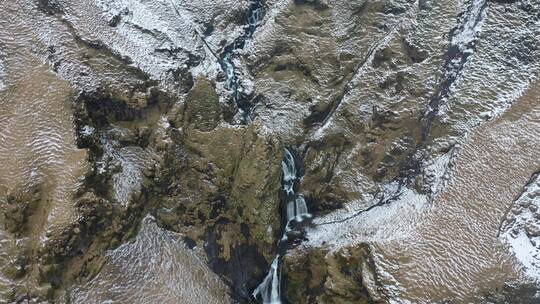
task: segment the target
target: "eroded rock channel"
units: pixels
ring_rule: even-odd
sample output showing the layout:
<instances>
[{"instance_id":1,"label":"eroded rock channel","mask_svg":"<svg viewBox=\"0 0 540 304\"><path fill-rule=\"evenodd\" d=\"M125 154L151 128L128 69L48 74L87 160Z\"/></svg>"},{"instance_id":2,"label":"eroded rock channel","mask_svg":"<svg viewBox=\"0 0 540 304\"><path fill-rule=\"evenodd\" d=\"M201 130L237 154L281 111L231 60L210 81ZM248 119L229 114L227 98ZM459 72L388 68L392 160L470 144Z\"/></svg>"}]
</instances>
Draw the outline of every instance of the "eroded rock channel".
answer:
<instances>
[{"instance_id":1,"label":"eroded rock channel","mask_svg":"<svg viewBox=\"0 0 540 304\"><path fill-rule=\"evenodd\" d=\"M540 138L540 2L536 0L499 1L483 0L436 1L426 0L337 1L318 0L17 0L0 2L0 303L538 303L540 299L539 164Z\"/></svg>"}]
</instances>

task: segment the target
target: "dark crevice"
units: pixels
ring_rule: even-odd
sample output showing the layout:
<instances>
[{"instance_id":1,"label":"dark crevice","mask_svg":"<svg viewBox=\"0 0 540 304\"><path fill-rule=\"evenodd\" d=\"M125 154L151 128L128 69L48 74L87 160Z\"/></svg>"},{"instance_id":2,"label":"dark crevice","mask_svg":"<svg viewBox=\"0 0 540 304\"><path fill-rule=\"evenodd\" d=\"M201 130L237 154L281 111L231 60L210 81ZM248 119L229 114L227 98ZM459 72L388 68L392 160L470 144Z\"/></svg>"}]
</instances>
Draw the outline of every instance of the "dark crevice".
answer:
<instances>
[{"instance_id":1,"label":"dark crevice","mask_svg":"<svg viewBox=\"0 0 540 304\"><path fill-rule=\"evenodd\" d=\"M459 15L460 24L451 30L449 34L449 46L443 57L443 77L438 86L435 92L431 98L425 113L420 119L421 124L420 139L415 148L409 155L400 165L399 183L404 184L411 184L416 177L422 172L422 163L426 161L427 155L425 150L428 144L429 139L434 121L437 119L441 105L445 102L451 93L452 87L462 73L469 58L475 53L478 38L476 34L467 41L463 41L463 37L459 37L463 32L468 31L472 28L477 31L485 15L484 13L487 7L487 0L472 0L467 8L467 10Z\"/></svg>"},{"instance_id":2,"label":"dark crevice","mask_svg":"<svg viewBox=\"0 0 540 304\"><path fill-rule=\"evenodd\" d=\"M244 17L243 23L245 23L244 32L230 44L226 46L218 57L218 61L226 77L226 88L232 93L232 97L238 108L242 113L242 123L246 124L252 121L253 117L252 109L254 108L253 97L243 91L240 78L237 73L237 68L234 64L233 59L236 51L244 48L247 41L251 39L257 29L261 24L266 12L266 8L264 2L261 0L252 0L247 12Z\"/></svg>"},{"instance_id":3,"label":"dark crevice","mask_svg":"<svg viewBox=\"0 0 540 304\"><path fill-rule=\"evenodd\" d=\"M353 89L352 83L361 69L373 62L376 52L385 42L389 35L393 34L393 30L390 30L381 38L371 45L363 59L356 67L345 84L343 84L339 92L324 109L320 110L313 108L311 109L312 113L308 117L304 119L304 125L307 127L312 127L317 125L324 126L340 105L343 100L349 91Z\"/></svg>"},{"instance_id":4,"label":"dark crevice","mask_svg":"<svg viewBox=\"0 0 540 304\"><path fill-rule=\"evenodd\" d=\"M449 45L447 50L444 55L443 71L443 77L431 98L426 111L420 119L421 126L420 133L420 139L415 148L403 162L399 166L399 170L398 183L410 185L414 180L422 171L422 165L427 159L427 154L425 150L427 147L433 124L438 116L440 107L447 99L451 93L452 87L461 74L469 58L475 53L478 36L471 37L467 42L457 38L465 31L470 30L470 27L477 30L482 21L487 4L486 0L472 0L466 11L459 15L460 24L451 30L449 34Z\"/></svg>"},{"instance_id":5,"label":"dark crevice","mask_svg":"<svg viewBox=\"0 0 540 304\"><path fill-rule=\"evenodd\" d=\"M320 226L345 222L352 219L357 217L364 213L368 212L375 208L383 206L391 203L397 200L401 195L405 189L405 185L401 183L398 183L397 189L387 194L383 192L377 203L359 211L358 211L351 215L341 219L322 223L318 223L317 226Z\"/></svg>"},{"instance_id":6,"label":"dark crevice","mask_svg":"<svg viewBox=\"0 0 540 304\"><path fill-rule=\"evenodd\" d=\"M399 174L391 183L397 184L397 189L389 193L383 193L376 203L343 219L319 224L317 225L325 225L347 221L371 210L378 207L386 205L397 200L401 195L413 182L416 177L422 173L422 164L427 160L426 149L433 122L437 117L441 105L446 99L450 95L452 86L461 74L470 56L474 54L478 37L473 37L468 41L453 40L466 30L466 26L471 24L476 30L481 23L485 15L484 13L487 6L486 0L472 0L466 11L458 16L460 24L451 30L449 34L450 39L449 46L444 56L444 61L443 65L444 75L429 103L428 109L421 119L421 137L419 142L415 148L403 162L399 166Z\"/></svg>"},{"instance_id":7,"label":"dark crevice","mask_svg":"<svg viewBox=\"0 0 540 304\"><path fill-rule=\"evenodd\" d=\"M308 209L303 196L297 192L304 173L304 168L302 155L292 148L286 148L283 163L283 173L280 206L282 223L281 228L281 237L277 242L276 256L271 265L266 277L262 278L261 283L254 291L252 295L252 299L258 302L267 303L283 303L281 292L283 282L281 279L282 260L288 249L294 245L306 240L306 233L302 228L310 222L311 215ZM277 284L277 291L273 288ZM303 202L299 205L299 200Z\"/></svg>"},{"instance_id":8,"label":"dark crevice","mask_svg":"<svg viewBox=\"0 0 540 304\"><path fill-rule=\"evenodd\" d=\"M537 170L536 172L532 174L532 175L519 193L508 207L501 219L497 232L497 238L499 237L501 233L502 227L510 211L515 204L523 195L528 189L529 186L533 184L537 180L539 175L540 175L540 171Z\"/></svg>"},{"instance_id":9,"label":"dark crevice","mask_svg":"<svg viewBox=\"0 0 540 304\"><path fill-rule=\"evenodd\" d=\"M36 1L38 5L38 6L41 10L49 15L62 14L63 12L62 8L58 0L38 0Z\"/></svg>"},{"instance_id":10,"label":"dark crevice","mask_svg":"<svg viewBox=\"0 0 540 304\"><path fill-rule=\"evenodd\" d=\"M461 24L450 31L450 44L444 56L444 65L443 63L444 74L443 78L438 87L437 90L430 100L428 108L423 118L423 123L421 135L421 145L424 146L431 130L432 124L439 112L440 106L449 95L452 87L455 82L461 74L470 56L474 54L476 50L476 45L478 37L474 37L464 43L461 41L453 41L457 36L470 29L464 28L469 25L476 30L484 18L484 12L487 7L487 0L472 0L466 12L462 13L458 18L461 20Z\"/></svg>"},{"instance_id":11,"label":"dark crevice","mask_svg":"<svg viewBox=\"0 0 540 304\"><path fill-rule=\"evenodd\" d=\"M220 252L224 251L223 245L220 244L221 237L220 232L224 230L220 227L224 223L217 223L216 225L207 229L204 245L204 249L209 260L209 266L215 273L219 274L231 290L231 297L239 303L251 303L250 286L256 286L259 282L258 276L252 274L254 265L258 268L263 269L266 264L265 258L259 252L255 246L247 244L241 244L230 248L231 252L231 258L226 260L220 256ZM259 276L265 276L261 272Z\"/></svg>"},{"instance_id":12,"label":"dark crevice","mask_svg":"<svg viewBox=\"0 0 540 304\"><path fill-rule=\"evenodd\" d=\"M243 33L239 36L230 44L224 47L221 54L216 53L209 45L205 38L214 28L210 25L205 25L206 29L203 34L195 27L198 36L212 56L215 57L225 75L226 81L226 88L232 93L232 97L238 108L242 113L242 123L246 124L252 121L253 117L252 110L257 99L250 94L243 92L241 81L237 73L237 69L233 62L233 58L237 50L243 49L247 41L251 39L257 29L261 24L266 12L265 4L263 0L252 0L248 10L243 17L242 23L245 24ZM171 1L173 8L178 16L182 16L173 0Z\"/></svg>"}]
</instances>

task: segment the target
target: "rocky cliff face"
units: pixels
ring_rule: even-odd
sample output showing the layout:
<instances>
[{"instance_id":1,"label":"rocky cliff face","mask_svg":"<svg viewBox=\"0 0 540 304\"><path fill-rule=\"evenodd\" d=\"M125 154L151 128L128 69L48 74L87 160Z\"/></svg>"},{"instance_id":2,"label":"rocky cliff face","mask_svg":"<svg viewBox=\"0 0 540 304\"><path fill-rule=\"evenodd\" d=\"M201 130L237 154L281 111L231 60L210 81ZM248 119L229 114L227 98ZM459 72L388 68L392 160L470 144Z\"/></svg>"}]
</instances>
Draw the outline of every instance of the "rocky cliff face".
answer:
<instances>
[{"instance_id":1,"label":"rocky cliff face","mask_svg":"<svg viewBox=\"0 0 540 304\"><path fill-rule=\"evenodd\" d=\"M199 1L83 0L15 0L0 5L0 271L0 302L143 303L153 302L196 303L256 302L267 299L253 292L271 277L267 297L285 303L365 303L502 302L518 298L524 303L539 301L535 211L539 139L540 2L533 0L503 1L473 0L452 1L410 0L350 1L303 0Z\"/></svg>"}]
</instances>

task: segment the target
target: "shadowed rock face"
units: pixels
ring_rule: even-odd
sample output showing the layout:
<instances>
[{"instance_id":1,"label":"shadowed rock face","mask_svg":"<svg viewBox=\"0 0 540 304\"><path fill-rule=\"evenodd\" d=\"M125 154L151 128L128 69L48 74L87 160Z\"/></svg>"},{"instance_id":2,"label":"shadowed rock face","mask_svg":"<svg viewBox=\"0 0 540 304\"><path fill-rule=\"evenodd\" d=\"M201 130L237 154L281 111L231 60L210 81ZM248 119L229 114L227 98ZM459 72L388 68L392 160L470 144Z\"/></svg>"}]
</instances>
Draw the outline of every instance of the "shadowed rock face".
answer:
<instances>
[{"instance_id":1,"label":"shadowed rock face","mask_svg":"<svg viewBox=\"0 0 540 304\"><path fill-rule=\"evenodd\" d=\"M185 247L182 236L159 228L152 217L145 217L139 231L134 240L106 253L106 260L99 274L89 282L73 290L69 297L72 302L79 303L101 303L105 301L112 301L118 303L147 303L151 302L170 303L178 302L185 303L201 302L212 304L225 303L229 301L224 285L216 274L210 271L203 261L199 259L195 253ZM102 286L109 286L105 290Z\"/></svg>"},{"instance_id":2,"label":"shadowed rock face","mask_svg":"<svg viewBox=\"0 0 540 304\"><path fill-rule=\"evenodd\" d=\"M428 303L449 301L503 303L515 298L524 303L538 302L537 185L540 124L538 90L540 15L538 0L500 1L472 0L453 1L409 0L354 1L296 0L233 1L49 0L15 0L0 4L0 287L0 302L141 303L255 303L253 292L265 278L276 256L282 303ZM305 201L310 219L288 223L286 187ZM287 150L294 156L295 182L288 181L281 166Z\"/></svg>"}]
</instances>

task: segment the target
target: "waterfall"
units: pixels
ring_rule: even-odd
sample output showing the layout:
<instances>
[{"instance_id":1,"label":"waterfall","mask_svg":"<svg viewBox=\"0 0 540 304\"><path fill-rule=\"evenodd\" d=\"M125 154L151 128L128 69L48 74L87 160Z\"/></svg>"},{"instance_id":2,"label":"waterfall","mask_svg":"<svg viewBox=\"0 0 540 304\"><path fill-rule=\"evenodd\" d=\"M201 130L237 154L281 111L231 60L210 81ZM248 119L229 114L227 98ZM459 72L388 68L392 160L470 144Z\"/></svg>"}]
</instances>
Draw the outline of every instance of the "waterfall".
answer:
<instances>
[{"instance_id":1,"label":"waterfall","mask_svg":"<svg viewBox=\"0 0 540 304\"><path fill-rule=\"evenodd\" d=\"M282 161L283 183L283 192L286 202L285 206L286 210L285 218L286 222L282 237L278 242L279 249L282 242L288 240L287 233L293 230L290 223L297 222L301 222L305 219L311 217L308 210L306 202L303 196L296 193L294 188L295 184L299 179L296 168L296 164L292 153L286 148L284 158ZM272 263L268 273L261 284L253 292L253 297L261 300L263 304L281 304L281 284L280 261L280 254L278 253Z\"/></svg>"},{"instance_id":2,"label":"waterfall","mask_svg":"<svg viewBox=\"0 0 540 304\"><path fill-rule=\"evenodd\" d=\"M287 201L287 224L294 220L298 222L301 222L305 217L309 217L311 216L308 212L307 206L304 198L300 195L299 195L295 198L293 198Z\"/></svg>"},{"instance_id":3,"label":"waterfall","mask_svg":"<svg viewBox=\"0 0 540 304\"><path fill-rule=\"evenodd\" d=\"M282 161L283 181L283 190L286 192L287 196L294 195L294 183L296 179L296 169L294 159L292 155L289 150L285 149L285 155Z\"/></svg>"},{"instance_id":4,"label":"waterfall","mask_svg":"<svg viewBox=\"0 0 540 304\"><path fill-rule=\"evenodd\" d=\"M295 211L294 218L296 221L300 221L302 220L304 216L310 216L308 212L306 203L304 198L302 197L304 196L298 196L295 200Z\"/></svg>"},{"instance_id":5,"label":"waterfall","mask_svg":"<svg viewBox=\"0 0 540 304\"><path fill-rule=\"evenodd\" d=\"M260 295L264 304L281 304L280 294L280 273L278 268L279 266L279 255L277 255L271 265L271 267L267 275L261 284L254 290L253 296Z\"/></svg>"}]
</instances>

